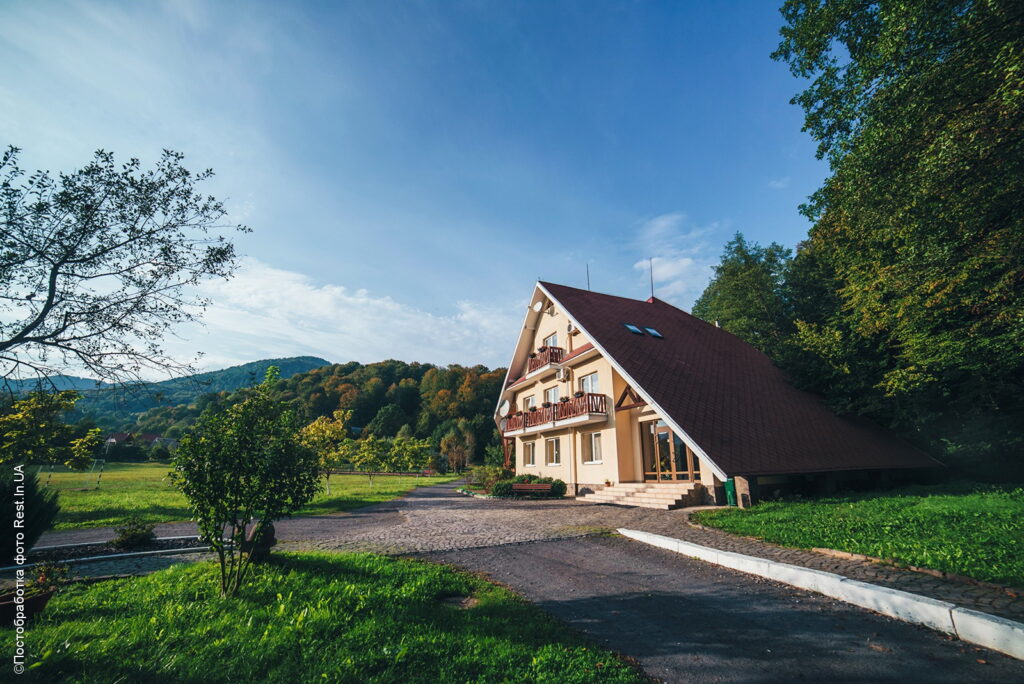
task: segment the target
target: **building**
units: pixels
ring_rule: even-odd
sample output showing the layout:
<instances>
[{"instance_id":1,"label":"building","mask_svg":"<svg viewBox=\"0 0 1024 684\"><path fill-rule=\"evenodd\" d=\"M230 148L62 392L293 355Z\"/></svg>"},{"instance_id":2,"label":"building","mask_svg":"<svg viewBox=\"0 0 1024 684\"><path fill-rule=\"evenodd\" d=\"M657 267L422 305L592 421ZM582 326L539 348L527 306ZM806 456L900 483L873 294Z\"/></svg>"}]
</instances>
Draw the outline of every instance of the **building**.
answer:
<instances>
[{"instance_id":1,"label":"building","mask_svg":"<svg viewBox=\"0 0 1024 684\"><path fill-rule=\"evenodd\" d=\"M762 495L804 487L833 488L840 479L879 480L894 474L941 465L904 441L870 423L836 416L815 396L795 388L766 355L731 334L658 299L635 300L542 282L536 285L494 416L504 440L507 461L517 472L562 478L572 491L593 500L659 507L728 502L732 497L742 506Z\"/></svg>"}]
</instances>

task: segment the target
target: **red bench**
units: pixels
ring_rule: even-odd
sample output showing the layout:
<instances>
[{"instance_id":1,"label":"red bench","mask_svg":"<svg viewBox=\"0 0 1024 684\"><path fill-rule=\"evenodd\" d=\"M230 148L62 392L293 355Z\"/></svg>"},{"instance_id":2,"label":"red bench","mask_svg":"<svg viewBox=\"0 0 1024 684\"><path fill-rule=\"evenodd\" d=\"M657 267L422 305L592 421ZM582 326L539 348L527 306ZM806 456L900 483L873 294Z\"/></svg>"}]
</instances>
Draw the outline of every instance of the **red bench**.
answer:
<instances>
[{"instance_id":1,"label":"red bench","mask_svg":"<svg viewBox=\"0 0 1024 684\"><path fill-rule=\"evenodd\" d=\"M552 483L513 483L512 488L514 494L523 493L539 494L544 493L549 494L552 488Z\"/></svg>"}]
</instances>

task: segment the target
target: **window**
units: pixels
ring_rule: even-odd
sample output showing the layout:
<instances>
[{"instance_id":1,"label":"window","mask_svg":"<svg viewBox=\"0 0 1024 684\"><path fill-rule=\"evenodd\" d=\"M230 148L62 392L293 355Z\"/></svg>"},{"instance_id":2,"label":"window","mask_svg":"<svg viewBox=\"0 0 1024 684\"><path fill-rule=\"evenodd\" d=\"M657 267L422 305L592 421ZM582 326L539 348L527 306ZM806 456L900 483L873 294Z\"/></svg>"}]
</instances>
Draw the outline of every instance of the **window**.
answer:
<instances>
[{"instance_id":1,"label":"window","mask_svg":"<svg viewBox=\"0 0 1024 684\"><path fill-rule=\"evenodd\" d=\"M645 327L646 332L653 337L658 338L663 338L663 335L655 329L649 327Z\"/></svg>"},{"instance_id":2,"label":"window","mask_svg":"<svg viewBox=\"0 0 1024 684\"><path fill-rule=\"evenodd\" d=\"M553 334L543 339L543 345L549 347L557 347L558 345L557 333L553 333Z\"/></svg>"},{"instance_id":3,"label":"window","mask_svg":"<svg viewBox=\"0 0 1024 684\"><path fill-rule=\"evenodd\" d=\"M598 372L594 372L580 378L580 390L586 393L592 393L596 394L599 393L598 378Z\"/></svg>"},{"instance_id":4,"label":"window","mask_svg":"<svg viewBox=\"0 0 1024 684\"><path fill-rule=\"evenodd\" d=\"M546 448L546 464L550 466L555 466L560 465L560 440L556 438L546 440L545 446Z\"/></svg>"},{"instance_id":5,"label":"window","mask_svg":"<svg viewBox=\"0 0 1024 684\"><path fill-rule=\"evenodd\" d=\"M523 398L523 410L528 410L531 408L536 406L536 397L532 395Z\"/></svg>"},{"instance_id":6,"label":"window","mask_svg":"<svg viewBox=\"0 0 1024 684\"><path fill-rule=\"evenodd\" d=\"M523 444L524 450L524 466L536 466L535 457L535 444L531 442L526 442Z\"/></svg>"},{"instance_id":7,"label":"window","mask_svg":"<svg viewBox=\"0 0 1024 684\"><path fill-rule=\"evenodd\" d=\"M624 323L623 325L631 332L638 335L644 335L643 331L637 326L632 324Z\"/></svg>"},{"instance_id":8,"label":"window","mask_svg":"<svg viewBox=\"0 0 1024 684\"><path fill-rule=\"evenodd\" d=\"M583 464L598 464L602 462L601 441L601 432L584 433L583 454Z\"/></svg>"},{"instance_id":9,"label":"window","mask_svg":"<svg viewBox=\"0 0 1024 684\"><path fill-rule=\"evenodd\" d=\"M559 387L555 386L544 390L544 402L553 404L559 402Z\"/></svg>"}]
</instances>

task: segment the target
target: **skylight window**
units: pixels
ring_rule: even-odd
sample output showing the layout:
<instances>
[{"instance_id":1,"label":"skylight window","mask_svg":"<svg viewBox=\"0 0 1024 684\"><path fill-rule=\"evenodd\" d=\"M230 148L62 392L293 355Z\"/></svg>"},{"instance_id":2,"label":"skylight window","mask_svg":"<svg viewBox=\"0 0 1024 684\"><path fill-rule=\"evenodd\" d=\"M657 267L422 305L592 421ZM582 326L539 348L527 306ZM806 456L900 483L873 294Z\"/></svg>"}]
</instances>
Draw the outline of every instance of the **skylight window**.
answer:
<instances>
[{"instance_id":1,"label":"skylight window","mask_svg":"<svg viewBox=\"0 0 1024 684\"><path fill-rule=\"evenodd\" d=\"M650 327L645 327L646 332L653 337L658 338L663 338L663 335L657 330Z\"/></svg>"},{"instance_id":2,"label":"skylight window","mask_svg":"<svg viewBox=\"0 0 1024 684\"><path fill-rule=\"evenodd\" d=\"M624 323L623 325L631 332L638 335L643 335L644 333L641 328L637 326L632 324Z\"/></svg>"}]
</instances>

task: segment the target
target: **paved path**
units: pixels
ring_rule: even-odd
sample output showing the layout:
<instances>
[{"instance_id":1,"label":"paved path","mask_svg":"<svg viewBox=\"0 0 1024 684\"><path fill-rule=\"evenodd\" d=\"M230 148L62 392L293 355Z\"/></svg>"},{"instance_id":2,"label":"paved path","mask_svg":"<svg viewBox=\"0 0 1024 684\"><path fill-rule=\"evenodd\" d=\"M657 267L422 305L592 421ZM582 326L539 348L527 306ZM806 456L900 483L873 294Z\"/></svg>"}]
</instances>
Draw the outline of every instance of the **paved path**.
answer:
<instances>
[{"instance_id":1,"label":"paved path","mask_svg":"<svg viewBox=\"0 0 1024 684\"><path fill-rule=\"evenodd\" d=\"M351 513L297 518L278 522L276 531L284 549L363 550L387 553L410 553L459 549L589 535L596 531L623 527L661 534L713 547L836 573L852 578L920 594L1024 622L1024 597L1013 597L1005 592L869 562L836 558L810 551L790 549L713 530L696 528L686 523L686 513L568 501L521 501L482 499L462 496L454 491L459 484L451 483L416 489L404 498L367 507ZM111 539L114 532L108 528L45 533L40 545ZM160 536L195 534L192 523L176 523L157 527Z\"/></svg>"},{"instance_id":2,"label":"paved path","mask_svg":"<svg viewBox=\"0 0 1024 684\"><path fill-rule=\"evenodd\" d=\"M637 659L648 674L661 681L741 683L802 681L813 682L1024 682L1024 662L818 595L698 561L620 537L590 537L576 539L427 553L423 557L479 571L514 588L537 605L586 633L598 643Z\"/></svg>"}]
</instances>

